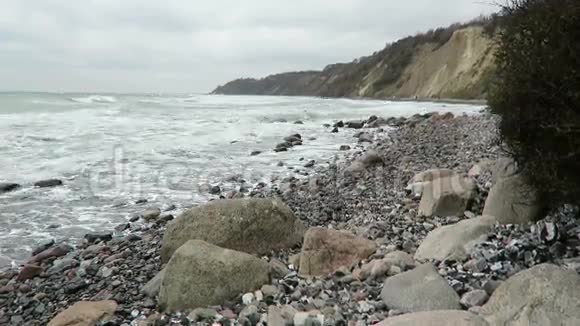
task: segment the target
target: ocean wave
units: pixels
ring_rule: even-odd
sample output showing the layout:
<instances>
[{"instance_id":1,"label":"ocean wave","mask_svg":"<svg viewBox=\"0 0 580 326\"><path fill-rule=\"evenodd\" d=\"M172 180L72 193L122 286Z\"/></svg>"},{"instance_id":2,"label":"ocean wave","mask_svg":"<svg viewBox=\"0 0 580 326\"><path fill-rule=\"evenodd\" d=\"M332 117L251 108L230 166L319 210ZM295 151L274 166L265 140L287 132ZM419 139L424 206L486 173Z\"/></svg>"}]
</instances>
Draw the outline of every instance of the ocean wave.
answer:
<instances>
[{"instance_id":1,"label":"ocean wave","mask_svg":"<svg viewBox=\"0 0 580 326\"><path fill-rule=\"evenodd\" d=\"M167 102L167 100L153 99L140 99L139 98L138 103L145 104L163 104Z\"/></svg>"},{"instance_id":2,"label":"ocean wave","mask_svg":"<svg viewBox=\"0 0 580 326\"><path fill-rule=\"evenodd\" d=\"M189 103L195 103L199 102L199 98L195 96L191 96L193 97L189 97L181 99L182 102Z\"/></svg>"},{"instance_id":3,"label":"ocean wave","mask_svg":"<svg viewBox=\"0 0 580 326\"><path fill-rule=\"evenodd\" d=\"M74 102L86 104L101 103L116 103L117 99L116 98L112 96L93 95L86 97L73 98L68 99Z\"/></svg>"},{"instance_id":4,"label":"ocean wave","mask_svg":"<svg viewBox=\"0 0 580 326\"><path fill-rule=\"evenodd\" d=\"M276 115L276 116L271 115L261 116L257 116L256 118L259 122L268 123L293 123L296 121L315 121L321 118L321 116L317 114L310 112L305 111L303 112L299 112Z\"/></svg>"}]
</instances>

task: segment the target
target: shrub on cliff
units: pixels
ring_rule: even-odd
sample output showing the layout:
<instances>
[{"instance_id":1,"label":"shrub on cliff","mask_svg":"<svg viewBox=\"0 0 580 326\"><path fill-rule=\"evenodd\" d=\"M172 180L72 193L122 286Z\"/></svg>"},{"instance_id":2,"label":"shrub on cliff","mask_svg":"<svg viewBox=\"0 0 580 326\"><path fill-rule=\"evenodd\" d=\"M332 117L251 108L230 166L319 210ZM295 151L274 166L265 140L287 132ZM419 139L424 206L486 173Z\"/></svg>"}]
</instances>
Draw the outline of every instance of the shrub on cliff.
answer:
<instances>
[{"instance_id":1,"label":"shrub on cliff","mask_svg":"<svg viewBox=\"0 0 580 326\"><path fill-rule=\"evenodd\" d=\"M500 131L504 144L530 182L540 193L545 203L554 206L563 203L580 204L580 41L580 0L511 0L503 9L498 41L496 79L489 96L489 104L493 112L501 115Z\"/></svg>"}]
</instances>

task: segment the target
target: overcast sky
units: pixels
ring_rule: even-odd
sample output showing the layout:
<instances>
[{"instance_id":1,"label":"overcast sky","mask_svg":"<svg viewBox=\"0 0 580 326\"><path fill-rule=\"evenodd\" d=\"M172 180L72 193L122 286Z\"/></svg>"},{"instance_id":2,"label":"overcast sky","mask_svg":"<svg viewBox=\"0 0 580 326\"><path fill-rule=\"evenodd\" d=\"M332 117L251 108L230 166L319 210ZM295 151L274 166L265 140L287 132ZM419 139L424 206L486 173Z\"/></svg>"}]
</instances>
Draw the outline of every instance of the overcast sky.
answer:
<instances>
[{"instance_id":1,"label":"overcast sky","mask_svg":"<svg viewBox=\"0 0 580 326\"><path fill-rule=\"evenodd\" d=\"M292 70L322 69L326 64L351 60L383 48L386 43L407 35L456 22L468 20L481 14L495 11L489 0L209 0L2 0L0 8L0 90L148 92L208 92L218 85L238 77L261 77L268 74Z\"/></svg>"}]
</instances>

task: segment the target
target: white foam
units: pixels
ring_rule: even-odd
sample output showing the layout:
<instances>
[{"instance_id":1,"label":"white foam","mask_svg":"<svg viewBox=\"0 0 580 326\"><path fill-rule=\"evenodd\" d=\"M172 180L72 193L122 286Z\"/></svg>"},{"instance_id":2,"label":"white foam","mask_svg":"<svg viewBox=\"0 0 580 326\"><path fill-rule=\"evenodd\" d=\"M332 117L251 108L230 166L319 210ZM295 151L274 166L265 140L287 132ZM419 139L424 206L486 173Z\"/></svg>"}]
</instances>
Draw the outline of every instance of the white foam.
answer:
<instances>
[{"instance_id":1,"label":"white foam","mask_svg":"<svg viewBox=\"0 0 580 326\"><path fill-rule=\"evenodd\" d=\"M317 165L323 165L337 154L340 145L354 145L354 129L342 129L336 134L321 125L338 120L367 119L370 115L389 117L434 111L477 112L482 107L463 105L445 105L434 103L404 103L295 97L226 96L189 95L185 96L89 95L85 96L22 94L24 102L29 103L23 110L3 115L0 108L0 146L5 152L0 157L3 179L25 185L20 190L0 195L2 214L0 233L0 256L8 254L13 258L27 247L51 238L80 238L89 230L104 230L149 206L175 205L186 207L215 198L199 188L217 184L226 191L240 187L239 183L226 182L224 177L235 174L248 181L248 186L261 181L269 183L274 175L283 177L291 173L288 166L302 169L306 161L315 160ZM288 152L274 153L273 149L284 137L299 132L304 140L304 145L293 148ZM64 180L65 186L53 188L31 188L34 181L58 177ZM44 105L43 101L67 101L61 107ZM140 207L130 204L144 197L150 201ZM126 206L111 208L112 202L126 202ZM50 224L59 224L59 229L45 229ZM251 151L263 151L259 156L249 156ZM276 166L279 161L285 162L283 167ZM293 124L299 119L305 124Z\"/></svg>"},{"instance_id":2,"label":"white foam","mask_svg":"<svg viewBox=\"0 0 580 326\"><path fill-rule=\"evenodd\" d=\"M111 96L95 95L90 95L92 96L85 97L69 98L71 101L79 103L88 104L100 103L103 104L112 103L116 103L117 101L116 97Z\"/></svg>"}]
</instances>

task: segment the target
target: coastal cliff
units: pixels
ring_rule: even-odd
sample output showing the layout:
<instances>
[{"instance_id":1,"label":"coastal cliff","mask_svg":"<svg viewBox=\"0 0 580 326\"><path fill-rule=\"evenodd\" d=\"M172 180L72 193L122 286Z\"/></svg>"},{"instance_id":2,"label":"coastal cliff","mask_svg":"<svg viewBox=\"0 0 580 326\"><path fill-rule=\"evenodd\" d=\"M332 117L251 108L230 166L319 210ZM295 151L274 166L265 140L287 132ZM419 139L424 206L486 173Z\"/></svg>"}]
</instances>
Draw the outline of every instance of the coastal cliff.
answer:
<instances>
[{"instance_id":1,"label":"coastal cliff","mask_svg":"<svg viewBox=\"0 0 580 326\"><path fill-rule=\"evenodd\" d=\"M388 45L382 50L348 63L340 63L328 65L321 71L290 72L271 75L261 79L245 78L234 80L216 88L212 94L263 95L292 95L334 97L403 98L435 98L480 99L485 97L488 82L494 71L494 36L496 27L492 18L461 25L454 25L414 36L404 38Z\"/></svg>"}]
</instances>

